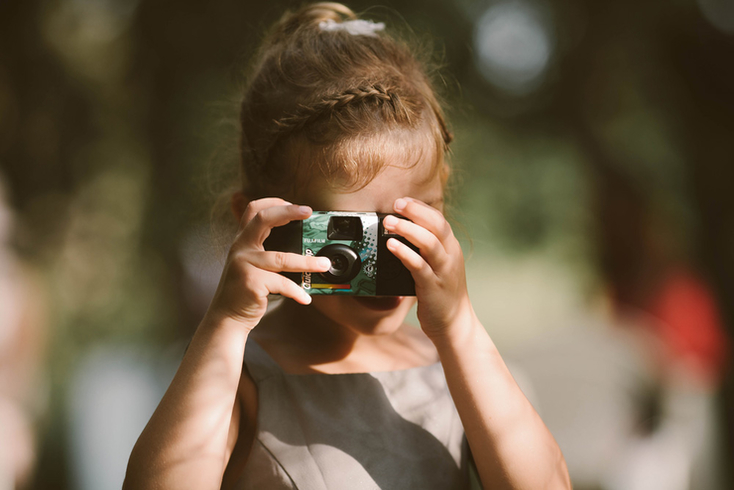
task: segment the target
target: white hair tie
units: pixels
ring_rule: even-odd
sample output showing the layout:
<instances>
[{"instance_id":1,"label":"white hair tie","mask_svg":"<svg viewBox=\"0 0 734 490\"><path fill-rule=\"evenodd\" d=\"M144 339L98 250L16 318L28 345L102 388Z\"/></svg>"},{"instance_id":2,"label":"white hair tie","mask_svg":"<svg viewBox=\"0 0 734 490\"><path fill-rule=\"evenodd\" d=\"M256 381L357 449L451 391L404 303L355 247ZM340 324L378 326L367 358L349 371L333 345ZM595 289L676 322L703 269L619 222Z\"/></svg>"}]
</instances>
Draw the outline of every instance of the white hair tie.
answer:
<instances>
[{"instance_id":1,"label":"white hair tie","mask_svg":"<svg viewBox=\"0 0 734 490\"><path fill-rule=\"evenodd\" d=\"M360 19L354 20L349 20L338 23L332 19L328 19L319 23L319 28L323 31L335 31L344 30L353 35L363 35L373 37L377 37L376 32L381 31L385 29L385 24L381 22L377 23L370 21Z\"/></svg>"}]
</instances>

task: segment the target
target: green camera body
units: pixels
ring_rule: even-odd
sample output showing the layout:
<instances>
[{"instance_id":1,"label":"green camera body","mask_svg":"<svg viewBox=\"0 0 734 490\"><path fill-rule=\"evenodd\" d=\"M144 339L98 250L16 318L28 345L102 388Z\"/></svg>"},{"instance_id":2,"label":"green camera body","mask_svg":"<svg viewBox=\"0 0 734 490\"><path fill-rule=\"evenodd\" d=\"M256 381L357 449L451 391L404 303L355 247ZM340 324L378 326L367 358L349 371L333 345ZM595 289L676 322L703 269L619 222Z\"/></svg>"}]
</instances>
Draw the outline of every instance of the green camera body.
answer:
<instances>
[{"instance_id":1,"label":"green camera body","mask_svg":"<svg viewBox=\"0 0 734 490\"><path fill-rule=\"evenodd\" d=\"M323 212L315 211L308 219L291 222L284 226L274 228L264 244L266 250L282 251L311 256L325 256L331 260L330 270L324 273L281 273L302 286L309 295L404 296L415 296L415 285L412 276L405 266L385 247L388 238L395 238L417 251L416 247L403 238L384 229L382 222L387 214L367 212Z\"/></svg>"}]
</instances>

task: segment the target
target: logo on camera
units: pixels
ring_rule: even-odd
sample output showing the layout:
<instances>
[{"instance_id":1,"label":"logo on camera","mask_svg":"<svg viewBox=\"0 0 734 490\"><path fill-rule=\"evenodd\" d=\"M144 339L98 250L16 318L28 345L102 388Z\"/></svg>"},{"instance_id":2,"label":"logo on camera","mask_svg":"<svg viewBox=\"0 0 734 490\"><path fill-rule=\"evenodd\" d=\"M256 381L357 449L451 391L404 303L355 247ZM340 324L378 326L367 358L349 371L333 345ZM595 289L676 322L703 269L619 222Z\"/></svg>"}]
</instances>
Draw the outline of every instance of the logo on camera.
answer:
<instances>
[{"instance_id":1,"label":"logo on camera","mask_svg":"<svg viewBox=\"0 0 734 490\"><path fill-rule=\"evenodd\" d=\"M304 272L302 278L303 276L303 282L302 287L306 290L310 290L311 288L311 276L312 276L311 272ZM312 256L314 255L312 250L310 249L306 249L305 255L308 256Z\"/></svg>"}]
</instances>

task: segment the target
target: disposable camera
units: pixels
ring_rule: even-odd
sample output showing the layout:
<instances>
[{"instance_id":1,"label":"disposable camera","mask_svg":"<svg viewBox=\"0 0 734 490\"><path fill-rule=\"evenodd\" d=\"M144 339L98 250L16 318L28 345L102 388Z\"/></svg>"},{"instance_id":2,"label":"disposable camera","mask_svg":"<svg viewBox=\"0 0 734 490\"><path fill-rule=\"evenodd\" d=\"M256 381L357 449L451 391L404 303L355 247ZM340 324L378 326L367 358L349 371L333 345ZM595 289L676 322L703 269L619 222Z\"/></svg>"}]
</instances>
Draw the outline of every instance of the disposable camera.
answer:
<instances>
[{"instance_id":1,"label":"disposable camera","mask_svg":"<svg viewBox=\"0 0 734 490\"><path fill-rule=\"evenodd\" d=\"M284 226L274 228L264 244L266 250L290 252L310 256L322 256L331 259L331 266L327 272L321 273L281 273L300 285L309 295L403 296L415 296L415 285L411 274L398 258L387 249L386 243L389 238L395 238L417 251L416 247L403 238L384 229L383 220L387 214L367 212L313 212L309 218L293 221Z\"/></svg>"}]
</instances>

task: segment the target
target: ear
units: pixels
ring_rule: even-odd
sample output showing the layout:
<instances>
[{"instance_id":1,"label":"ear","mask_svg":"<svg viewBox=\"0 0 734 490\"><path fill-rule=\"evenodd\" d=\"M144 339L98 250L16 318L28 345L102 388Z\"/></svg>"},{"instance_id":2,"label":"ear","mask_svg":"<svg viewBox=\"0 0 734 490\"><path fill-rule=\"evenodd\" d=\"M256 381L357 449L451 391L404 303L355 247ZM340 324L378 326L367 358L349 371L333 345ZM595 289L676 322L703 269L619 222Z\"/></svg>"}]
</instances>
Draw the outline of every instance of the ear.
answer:
<instances>
[{"instance_id":1,"label":"ear","mask_svg":"<svg viewBox=\"0 0 734 490\"><path fill-rule=\"evenodd\" d=\"M249 199L244 194L242 191L237 191L232 195L231 202L231 210L236 221L240 223L247 207L249 203Z\"/></svg>"}]
</instances>

